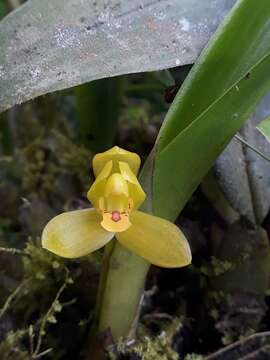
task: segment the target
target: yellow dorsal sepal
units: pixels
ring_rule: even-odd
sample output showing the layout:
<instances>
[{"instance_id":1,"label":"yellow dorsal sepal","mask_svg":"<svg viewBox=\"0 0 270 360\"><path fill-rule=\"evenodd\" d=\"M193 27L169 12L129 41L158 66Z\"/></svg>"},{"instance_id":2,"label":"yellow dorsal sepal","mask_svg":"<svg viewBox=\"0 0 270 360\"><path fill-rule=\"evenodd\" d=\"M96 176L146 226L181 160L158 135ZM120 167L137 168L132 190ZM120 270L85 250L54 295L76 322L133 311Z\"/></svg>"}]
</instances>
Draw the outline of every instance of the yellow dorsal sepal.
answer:
<instances>
[{"instance_id":1,"label":"yellow dorsal sepal","mask_svg":"<svg viewBox=\"0 0 270 360\"><path fill-rule=\"evenodd\" d=\"M137 175L140 165L141 161L139 156L135 153L125 150L117 146L114 146L114 147L102 153L99 153L94 156L93 161L93 168L95 176L97 177L100 173L105 165L108 161L112 160L113 164L113 167L112 172L119 172L119 161L122 161L127 163L130 167L132 171L135 175Z\"/></svg>"}]
</instances>

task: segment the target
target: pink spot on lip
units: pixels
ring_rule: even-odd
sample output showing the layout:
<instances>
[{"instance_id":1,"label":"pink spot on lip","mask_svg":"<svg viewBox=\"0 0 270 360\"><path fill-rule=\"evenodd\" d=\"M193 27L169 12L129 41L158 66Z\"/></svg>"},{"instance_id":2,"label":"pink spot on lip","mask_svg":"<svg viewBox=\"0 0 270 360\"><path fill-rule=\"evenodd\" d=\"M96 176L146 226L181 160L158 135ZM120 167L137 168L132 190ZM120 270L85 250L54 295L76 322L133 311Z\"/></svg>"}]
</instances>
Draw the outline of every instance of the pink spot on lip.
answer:
<instances>
[{"instance_id":1,"label":"pink spot on lip","mask_svg":"<svg viewBox=\"0 0 270 360\"><path fill-rule=\"evenodd\" d=\"M111 219L115 222L119 222L117 221L121 220L121 216L119 211L114 211L113 210L112 215Z\"/></svg>"}]
</instances>

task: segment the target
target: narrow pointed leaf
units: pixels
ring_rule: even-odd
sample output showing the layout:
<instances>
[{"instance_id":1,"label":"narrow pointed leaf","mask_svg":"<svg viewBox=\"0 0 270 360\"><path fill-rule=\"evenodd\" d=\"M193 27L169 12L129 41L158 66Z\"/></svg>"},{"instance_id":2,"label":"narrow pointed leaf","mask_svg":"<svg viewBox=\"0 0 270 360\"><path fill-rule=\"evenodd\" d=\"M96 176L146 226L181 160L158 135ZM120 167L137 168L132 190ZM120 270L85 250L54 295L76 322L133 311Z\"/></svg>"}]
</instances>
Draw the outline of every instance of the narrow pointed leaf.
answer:
<instances>
[{"instance_id":1,"label":"narrow pointed leaf","mask_svg":"<svg viewBox=\"0 0 270 360\"><path fill-rule=\"evenodd\" d=\"M240 0L224 24L218 31L207 50L203 53L193 71L186 80L167 116L157 144L158 153L155 160L155 167L153 185L153 209L154 213L173 220L185 204L204 176L208 171L216 158L243 124L270 87L270 79L268 75L270 70L270 3L266 0L262 0L258 5L252 0ZM249 13L255 14L252 19L246 20Z\"/></svg>"},{"instance_id":2,"label":"narrow pointed leaf","mask_svg":"<svg viewBox=\"0 0 270 360\"><path fill-rule=\"evenodd\" d=\"M244 77L248 80L252 75L250 72L253 67L269 54L270 48L270 27L269 23L270 9L270 2L267 0L262 0L257 3L251 0L238 0L236 4L221 26L218 29L192 69L177 96L168 113L160 134L159 145L160 149L164 148L175 136L203 113L218 99L225 95L230 88L235 85ZM253 16L249 17L252 12Z\"/></svg>"}]
</instances>

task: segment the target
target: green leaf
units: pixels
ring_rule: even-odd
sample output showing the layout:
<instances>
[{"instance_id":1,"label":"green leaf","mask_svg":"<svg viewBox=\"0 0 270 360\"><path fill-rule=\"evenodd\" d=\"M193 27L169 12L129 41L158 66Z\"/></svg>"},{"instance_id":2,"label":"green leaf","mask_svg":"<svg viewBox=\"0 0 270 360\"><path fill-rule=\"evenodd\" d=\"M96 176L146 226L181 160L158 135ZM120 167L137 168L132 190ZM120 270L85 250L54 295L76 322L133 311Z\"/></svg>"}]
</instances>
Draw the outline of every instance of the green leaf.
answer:
<instances>
[{"instance_id":1,"label":"green leaf","mask_svg":"<svg viewBox=\"0 0 270 360\"><path fill-rule=\"evenodd\" d=\"M269 142L270 142L270 117L268 117L265 119L256 127Z\"/></svg>"},{"instance_id":2,"label":"green leaf","mask_svg":"<svg viewBox=\"0 0 270 360\"><path fill-rule=\"evenodd\" d=\"M100 0L96 1L82 0L29 0L0 22L0 111L46 93L74 86L101 78L136 72L158 70L194 62L206 42L235 0L203 0L168 0L164 1L142 0Z\"/></svg>"},{"instance_id":3,"label":"green leaf","mask_svg":"<svg viewBox=\"0 0 270 360\"><path fill-rule=\"evenodd\" d=\"M268 22L270 14L270 3L266 0L262 0L257 4L251 0L239 0L232 11L219 28L195 64L174 102L168 114L160 135L159 143L159 147L163 148L180 132L211 106L217 99L221 97L244 76L251 77L249 73L254 65L259 62L269 53L270 45L270 31ZM246 20L251 10L253 15L248 22Z\"/></svg>"},{"instance_id":4,"label":"green leaf","mask_svg":"<svg viewBox=\"0 0 270 360\"><path fill-rule=\"evenodd\" d=\"M153 190L153 212L168 219L175 219L178 214L210 168L217 157L240 128L270 87L270 79L268 75L270 68L270 2L266 0L256 3L252 0L240 0L212 39L210 44L200 57L178 94L168 113L156 144L157 152L154 169ZM247 14L253 14L252 18Z\"/></svg>"}]
</instances>

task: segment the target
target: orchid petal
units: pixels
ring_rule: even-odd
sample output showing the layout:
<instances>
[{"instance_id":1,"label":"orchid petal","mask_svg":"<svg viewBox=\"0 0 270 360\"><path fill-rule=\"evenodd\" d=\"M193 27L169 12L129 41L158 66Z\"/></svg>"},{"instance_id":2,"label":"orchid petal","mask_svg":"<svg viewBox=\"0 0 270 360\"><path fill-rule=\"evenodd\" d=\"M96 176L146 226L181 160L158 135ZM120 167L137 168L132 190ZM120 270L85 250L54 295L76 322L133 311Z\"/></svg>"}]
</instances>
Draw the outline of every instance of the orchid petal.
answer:
<instances>
[{"instance_id":1,"label":"orchid petal","mask_svg":"<svg viewBox=\"0 0 270 360\"><path fill-rule=\"evenodd\" d=\"M129 166L126 162L119 161L119 164L120 172L123 178L128 182L129 192L129 196L132 198L133 202L133 207L134 211L136 209L144 202L146 195L141 186L137 178Z\"/></svg>"},{"instance_id":2,"label":"orchid petal","mask_svg":"<svg viewBox=\"0 0 270 360\"><path fill-rule=\"evenodd\" d=\"M112 160L111 160L107 162L90 188L87 194L87 197L94 207L98 209L99 207L99 199L104 196L104 194L106 182L112 170L113 164Z\"/></svg>"},{"instance_id":3,"label":"orchid petal","mask_svg":"<svg viewBox=\"0 0 270 360\"><path fill-rule=\"evenodd\" d=\"M187 240L184 235L178 227L172 223L164 219L138 211L135 211L130 214L130 220L132 224L126 231L116 234L117 240L131 251L144 258L151 263L163 267L172 268L185 266L191 263L191 251Z\"/></svg>"},{"instance_id":4,"label":"orchid petal","mask_svg":"<svg viewBox=\"0 0 270 360\"><path fill-rule=\"evenodd\" d=\"M53 218L45 227L42 234L42 246L48 250L60 256L68 258L75 258L84 256L102 247L112 239L114 235L114 233L106 231L100 224L102 217L95 209L83 209L85 210L80 210L63 213Z\"/></svg>"}]
</instances>

